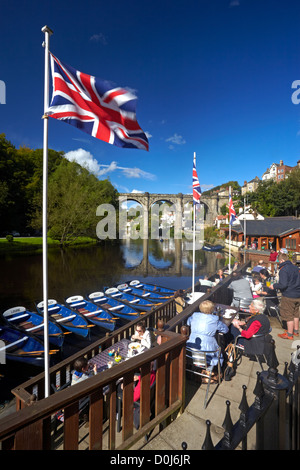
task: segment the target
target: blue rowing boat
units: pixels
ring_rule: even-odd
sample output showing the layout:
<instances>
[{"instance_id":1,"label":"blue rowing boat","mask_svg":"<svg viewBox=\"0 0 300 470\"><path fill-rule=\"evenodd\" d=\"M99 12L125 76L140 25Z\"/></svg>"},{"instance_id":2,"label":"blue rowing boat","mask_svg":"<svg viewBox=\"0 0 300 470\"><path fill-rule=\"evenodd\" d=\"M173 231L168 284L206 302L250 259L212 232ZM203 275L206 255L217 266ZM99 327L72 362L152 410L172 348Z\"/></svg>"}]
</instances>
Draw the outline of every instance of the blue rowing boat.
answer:
<instances>
[{"instance_id":1,"label":"blue rowing boat","mask_svg":"<svg viewBox=\"0 0 300 470\"><path fill-rule=\"evenodd\" d=\"M88 300L93 302L97 305L111 313L115 316L125 320L130 321L137 319L145 312L140 312L128 305L126 305L122 302L115 299L107 296L102 292L95 292L88 295Z\"/></svg>"},{"instance_id":2,"label":"blue rowing boat","mask_svg":"<svg viewBox=\"0 0 300 470\"><path fill-rule=\"evenodd\" d=\"M0 363L5 364L7 360L24 363L28 365L39 366L44 367L44 346L42 341L29 333L22 332L22 331L7 325L0 325ZM59 350L49 350L50 355L56 354Z\"/></svg>"},{"instance_id":3,"label":"blue rowing boat","mask_svg":"<svg viewBox=\"0 0 300 470\"><path fill-rule=\"evenodd\" d=\"M127 283L125 283L117 286L116 287L121 291L149 300L156 303L159 302L165 302L169 300L169 295L165 296L159 293L158 293L144 289L132 286Z\"/></svg>"},{"instance_id":4,"label":"blue rowing boat","mask_svg":"<svg viewBox=\"0 0 300 470\"><path fill-rule=\"evenodd\" d=\"M89 321L97 326L109 331L113 331L116 326L116 318L108 311L101 308L93 302L87 300L82 296L78 295L76 296L72 296L66 299L65 298L65 302L70 309L74 310L82 315Z\"/></svg>"},{"instance_id":5,"label":"blue rowing boat","mask_svg":"<svg viewBox=\"0 0 300 470\"><path fill-rule=\"evenodd\" d=\"M140 282L139 280L134 280L127 282L131 288L132 287L133 287L146 290L147 291L154 292L158 294L162 295L166 297L172 297L175 293L176 291L172 289L152 284Z\"/></svg>"},{"instance_id":6,"label":"blue rowing boat","mask_svg":"<svg viewBox=\"0 0 300 470\"><path fill-rule=\"evenodd\" d=\"M156 307L156 305L160 304L163 302L155 303L154 302L141 297L137 297L136 295L124 292L125 291L120 291L117 287L113 287L111 288L105 288L105 295L106 295L110 297L123 302L126 304L130 304L135 309L143 311L146 309L146 310L150 310Z\"/></svg>"},{"instance_id":7,"label":"blue rowing boat","mask_svg":"<svg viewBox=\"0 0 300 470\"><path fill-rule=\"evenodd\" d=\"M89 335L89 328L94 325L89 325L86 319L80 314L76 312L69 309L69 308L53 299L48 299L48 314L51 318L53 320L65 329L71 332L81 336L86 337ZM36 305L38 312L44 314L44 302L42 301Z\"/></svg>"},{"instance_id":8,"label":"blue rowing boat","mask_svg":"<svg viewBox=\"0 0 300 470\"><path fill-rule=\"evenodd\" d=\"M21 306L17 306L9 309L2 313L1 315L3 319L6 324L11 326L24 332L33 335L42 340L44 339L44 319L42 315L36 312L29 311L25 307ZM56 323L49 319L48 324L48 332L49 342L59 347L62 347L64 340L64 333L60 325Z\"/></svg>"}]
</instances>

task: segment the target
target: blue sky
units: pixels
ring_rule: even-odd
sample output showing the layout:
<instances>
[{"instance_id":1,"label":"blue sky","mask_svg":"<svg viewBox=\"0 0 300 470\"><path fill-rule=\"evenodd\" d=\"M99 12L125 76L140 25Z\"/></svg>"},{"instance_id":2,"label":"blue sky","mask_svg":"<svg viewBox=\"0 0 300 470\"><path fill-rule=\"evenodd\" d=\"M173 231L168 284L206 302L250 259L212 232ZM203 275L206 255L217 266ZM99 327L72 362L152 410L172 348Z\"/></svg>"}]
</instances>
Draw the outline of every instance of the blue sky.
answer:
<instances>
[{"instance_id":1,"label":"blue sky","mask_svg":"<svg viewBox=\"0 0 300 470\"><path fill-rule=\"evenodd\" d=\"M193 153L197 155L197 171L202 190L236 179L240 184L262 174L274 162L284 161L286 165L295 166L300 157L300 105L292 103L292 83L300 78L300 37L299 30L300 0L127 0L103 1L11 0L0 4L0 78L6 85L6 104L0 104L0 129L15 146L26 145L32 148L42 148L43 124L41 117L43 113L44 58L42 27L47 24L54 32L50 39L50 49L59 59L83 72L113 81L120 86L133 88L138 96L137 115L139 124L149 136L150 150L121 149L96 139L62 122L49 119L49 148L64 151L69 158L73 157L86 164L102 178L108 177L120 192L145 191L152 193L191 193Z\"/></svg>"}]
</instances>

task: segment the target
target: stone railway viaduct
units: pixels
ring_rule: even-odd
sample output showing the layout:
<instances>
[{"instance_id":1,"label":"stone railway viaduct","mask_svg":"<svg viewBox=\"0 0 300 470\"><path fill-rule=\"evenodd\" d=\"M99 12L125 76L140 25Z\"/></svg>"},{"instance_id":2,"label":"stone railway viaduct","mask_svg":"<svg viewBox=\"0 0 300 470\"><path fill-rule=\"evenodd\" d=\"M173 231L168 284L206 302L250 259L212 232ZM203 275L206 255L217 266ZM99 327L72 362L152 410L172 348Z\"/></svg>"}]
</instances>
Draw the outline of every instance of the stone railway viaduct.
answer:
<instances>
[{"instance_id":1,"label":"stone railway viaduct","mask_svg":"<svg viewBox=\"0 0 300 470\"><path fill-rule=\"evenodd\" d=\"M119 200L120 206L125 200L139 202L143 208L144 220L144 233L148 234L149 224L149 216L151 211L151 207L156 203L162 201L171 203L175 209L175 233L181 233L182 227L182 219L184 211L184 206L188 203L192 204L192 194L153 194L146 192L144 193L119 193ZM216 216L221 214L220 209L224 203L228 205L228 196L223 196L213 195L209 197L205 196L201 196L201 202L204 206L204 222L206 226L213 226Z\"/></svg>"}]
</instances>

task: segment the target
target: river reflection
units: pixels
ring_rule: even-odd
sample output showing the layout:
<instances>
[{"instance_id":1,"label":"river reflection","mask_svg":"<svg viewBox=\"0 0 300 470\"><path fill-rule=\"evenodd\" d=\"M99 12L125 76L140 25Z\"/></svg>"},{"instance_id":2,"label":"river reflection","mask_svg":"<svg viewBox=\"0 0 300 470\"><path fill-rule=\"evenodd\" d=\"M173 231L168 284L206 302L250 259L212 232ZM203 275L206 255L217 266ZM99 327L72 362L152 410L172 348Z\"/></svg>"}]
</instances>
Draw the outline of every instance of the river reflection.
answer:
<instances>
[{"instance_id":1,"label":"river reflection","mask_svg":"<svg viewBox=\"0 0 300 470\"><path fill-rule=\"evenodd\" d=\"M109 286L136 278L141 278L146 282L163 285L174 289L190 287L192 282L192 248L183 241L170 239L165 241L151 240L147 241L139 240L125 240L119 245L95 246L83 248L60 250L48 250L48 297L60 301L69 296L78 294L84 295L97 290L102 290L104 286ZM34 308L34 303L43 300L42 255L31 255L1 257L0 311L19 305ZM212 274L225 265L225 258L223 254L196 250L196 275Z\"/></svg>"}]
</instances>

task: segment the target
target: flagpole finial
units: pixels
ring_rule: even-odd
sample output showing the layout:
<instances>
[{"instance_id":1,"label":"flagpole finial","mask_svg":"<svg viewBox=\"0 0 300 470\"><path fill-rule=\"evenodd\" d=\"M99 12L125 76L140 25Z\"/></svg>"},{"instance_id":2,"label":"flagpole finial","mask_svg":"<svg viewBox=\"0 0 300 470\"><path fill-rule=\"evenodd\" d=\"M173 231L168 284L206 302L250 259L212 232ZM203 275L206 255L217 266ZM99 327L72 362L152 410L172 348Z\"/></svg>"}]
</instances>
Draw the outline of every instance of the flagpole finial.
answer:
<instances>
[{"instance_id":1,"label":"flagpole finial","mask_svg":"<svg viewBox=\"0 0 300 470\"><path fill-rule=\"evenodd\" d=\"M48 35L52 35L53 33L53 32L46 24L41 30L43 33L47 33L46 32L50 34Z\"/></svg>"}]
</instances>

